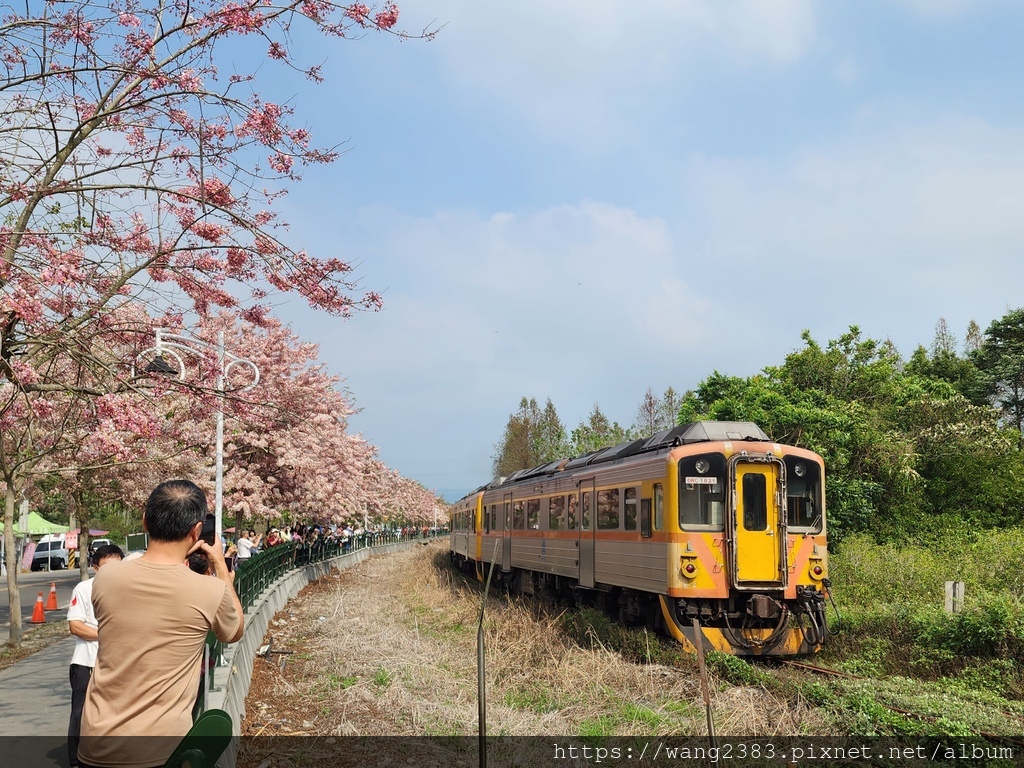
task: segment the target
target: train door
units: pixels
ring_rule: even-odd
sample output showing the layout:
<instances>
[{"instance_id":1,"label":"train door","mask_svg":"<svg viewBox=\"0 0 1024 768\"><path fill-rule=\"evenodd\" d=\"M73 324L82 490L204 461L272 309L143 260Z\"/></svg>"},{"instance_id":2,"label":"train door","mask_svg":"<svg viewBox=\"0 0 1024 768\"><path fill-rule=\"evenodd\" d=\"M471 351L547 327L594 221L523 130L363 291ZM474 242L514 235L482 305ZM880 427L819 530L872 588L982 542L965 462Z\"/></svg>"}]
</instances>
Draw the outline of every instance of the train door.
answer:
<instances>
[{"instance_id":1,"label":"train door","mask_svg":"<svg viewBox=\"0 0 1024 768\"><path fill-rule=\"evenodd\" d=\"M512 519L511 521L512 499L512 493L505 493L503 496L503 502L501 511L502 527L501 526L503 540L502 549L502 570L506 572L511 571Z\"/></svg>"},{"instance_id":2,"label":"train door","mask_svg":"<svg viewBox=\"0 0 1024 768\"><path fill-rule=\"evenodd\" d=\"M735 463L734 508L733 532L735 545L733 555L735 585L740 588L744 586L785 586L785 516L780 506L780 478L782 467L780 461L754 462L740 460Z\"/></svg>"},{"instance_id":3,"label":"train door","mask_svg":"<svg viewBox=\"0 0 1024 768\"><path fill-rule=\"evenodd\" d=\"M594 479L583 480L579 485L580 507L580 517L578 530L579 574L579 585L583 587L595 587L595 533L596 523L594 517L595 496L594 489L595 483Z\"/></svg>"}]
</instances>

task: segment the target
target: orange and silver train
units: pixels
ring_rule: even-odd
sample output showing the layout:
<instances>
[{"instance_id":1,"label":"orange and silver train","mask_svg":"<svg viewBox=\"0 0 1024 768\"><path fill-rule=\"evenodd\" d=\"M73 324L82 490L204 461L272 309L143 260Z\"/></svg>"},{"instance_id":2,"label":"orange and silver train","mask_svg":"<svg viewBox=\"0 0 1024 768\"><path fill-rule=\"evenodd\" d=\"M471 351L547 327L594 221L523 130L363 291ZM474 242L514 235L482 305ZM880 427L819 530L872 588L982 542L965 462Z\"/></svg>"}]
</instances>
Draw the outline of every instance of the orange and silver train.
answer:
<instances>
[{"instance_id":1,"label":"orange and silver train","mask_svg":"<svg viewBox=\"0 0 1024 768\"><path fill-rule=\"evenodd\" d=\"M650 437L518 472L468 494L451 507L450 552L454 564L482 579L489 569L512 592L556 594L616 613L620 621L664 630L691 651L699 641L704 649L749 656L783 656L815 653L826 640L825 603L829 589L823 466L821 456L804 449L772 442L755 423L701 421L664 430Z\"/></svg>"}]
</instances>

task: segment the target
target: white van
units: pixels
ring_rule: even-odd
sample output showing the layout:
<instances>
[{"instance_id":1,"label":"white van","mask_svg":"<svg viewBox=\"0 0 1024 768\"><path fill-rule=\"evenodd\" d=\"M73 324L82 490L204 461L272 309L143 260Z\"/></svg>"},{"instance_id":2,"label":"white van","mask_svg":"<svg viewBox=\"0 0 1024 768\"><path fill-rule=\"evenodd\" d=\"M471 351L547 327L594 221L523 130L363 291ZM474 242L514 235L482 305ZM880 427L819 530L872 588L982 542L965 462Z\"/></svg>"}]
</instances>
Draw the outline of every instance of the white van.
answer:
<instances>
[{"instance_id":1,"label":"white van","mask_svg":"<svg viewBox=\"0 0 1024 768\"><path fill-rule=\"evenodd\" d=\"M69 560L69 553L65 545L65 534L45 535L36 546L31 566L31 571L48 570L62 570L66 568Z\"/></svg>"}]
</instances>

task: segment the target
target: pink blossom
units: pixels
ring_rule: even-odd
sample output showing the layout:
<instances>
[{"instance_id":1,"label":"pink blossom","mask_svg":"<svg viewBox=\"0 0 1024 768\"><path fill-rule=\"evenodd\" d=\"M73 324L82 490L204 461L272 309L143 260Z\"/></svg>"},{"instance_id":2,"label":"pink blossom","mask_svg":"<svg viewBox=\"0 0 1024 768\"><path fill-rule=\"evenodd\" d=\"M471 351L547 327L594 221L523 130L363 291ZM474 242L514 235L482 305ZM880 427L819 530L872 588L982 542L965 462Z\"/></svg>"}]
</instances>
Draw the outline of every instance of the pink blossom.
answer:
<instances>
[{"instance_id":1,"label":"pink blossom","mask_svg":"<svg viewBox=\"0 0 1024 768\"><path fill-rule=\"evenodd\" d=\"M183 90L189 92L197 92L202 90L203 84L202 79L198 77L192 69L185 69L178 78L179 87Z\"/></svg>"},{"instance_id":2,"label":"pink blossom","mask_svg":"<svg viewBox=\"0 0 1024 768\"><path fill-rule=\"evenodd\" d=\"M264 145L272 145L280 141L283 133L281 125L281 120L285 112L280 106L271 103L259 104L251 109L245 120L236 130L236 134L241 137L255 136Z\"/></svg>"},{"instance_id":3,"label":"pink blossom","mask_svg":"<svg viewBox=\"0 0 1024 768\"><path fill-rule=\"evenodd\" d=\"M125 12L121 12L118 17L118 22L120 26L129 27L138 27L141 25L141 21L136 15Z\"/></svg>"},{"instance_id":4,"label":"pink blossom","mask_svg":"<svg viewBox=\"0 0 1024 768\"><path fill-rule=\"evenodd\" d=\"M235 203L235 199L231 193L229 186L216 177L207 177L203 182L202 187L196 186L185 188L182 192L195 198L202 199L222 208L229 208Z\"/></svg>"},{"instance_id":5,"label":"pink blossom","mask_svg":"<svg viewBox=\"0 0 1024 768\"><path fill-rule=\"evenodd\" d=\"M270 156L268 160L270 167L277 172L286 174L290 172L293 164L293 158L286 154L279 152L274 155Z\"/></svg>"},{"instance_id":6,"label":"pink blossom","mask_svg":"<svg viewBox=\"0 0 1024 768\"><path fill-rule=\"evenodd\" d=\"M325 20L332 9L331 3L326 0L308 0L302 4L301 13L314 22L321 22Z\"/></svg>"},{"instance_id":7,"label":"pink blossom","mask_svg":"<svg viewBox=\"0 0 1024 768\"><path fill-rule=\"evenodd\" d=\"M349 6L344 13L347 17L359 23L363 23L369 15L370 11L369 7L360 3Z\"/></svg>"},{"instance_id":8,"label":"pink blossom","mask_svg":"<svg viewBox=\"0 0 1024 768\"><path fill-rule=\"evenodd\" d=\"M227 233L227 231L223 226L206 222L198 222L192 226L190 231L199 237L203 239L216 244L221 242Z\"/></svg>"},{"instance_id":9,"label":"pink blossom","mask_svg":"<svg viewBox=\"0 0 1024 768\"><path fill-rule=\"evenodd\" d=\"M10 366L14 374L21 385L31 384L39 381L40 377L37 371L30 365L17 358L10 359Z\"/></svg>"},{"instance_id":10,"label":"pink blossom","mask_svg":"<svg viewBox=\"0 0 1024 768\"><path fill-rule=\"evenodd\" d=\"M258 31L264 24L266 20L264 15L255 11L253 6L245 6L235 3L228 3L220 13L220 20L230 30L244 35Z\"/></svg>"},{"instance_id":11,"label":"pink blossom","mask_svg":"<svg viewBox=\"0 0 1024 768\"><path fill-rule=\"evenodd\" d=\"M389 2L381 11L376 14L375 18L375 22L378 27L385 30L390 29L397 23L399 16L399 9L393 2Z\"/></svg>"},{"instance_id":12,"label":"pink blossom","mask_svg":"<svg viewBox=\"0 0 1024 768\"><path fill-rule=\"evenodd\" d=\"M308 147L310 140L310 135L307 129L300 128L291 130L288 134L290 140L298 147L304 148Z\"/></svg>"},{"instance_id":13,"label":"pink blossom","mask_svg":"<svg viewBox=\"0 0 1024 768\"><path fill-rule=\"evenodd\" d=\"M286 60L288 57L287 51L284 46L277 42L272 42L268 51L268 56L273 59L282 60Z\"/></svg>"}]
</instances>

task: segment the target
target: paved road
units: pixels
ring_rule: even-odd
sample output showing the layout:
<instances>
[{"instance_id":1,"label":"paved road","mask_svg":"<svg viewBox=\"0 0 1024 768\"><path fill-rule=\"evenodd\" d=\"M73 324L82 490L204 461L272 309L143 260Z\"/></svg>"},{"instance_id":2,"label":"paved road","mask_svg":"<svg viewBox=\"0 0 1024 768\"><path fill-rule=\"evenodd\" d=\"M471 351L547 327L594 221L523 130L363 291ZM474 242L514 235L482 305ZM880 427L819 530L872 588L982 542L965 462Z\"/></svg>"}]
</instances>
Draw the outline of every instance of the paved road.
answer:
<instances>
[{"instance_id":1,"label":"paved road","mask_svg":"<svg viewBox=\"0 0 1024 768\"><path fill-rule=\"evenodd\" d=\"M44 605L48 598L51 581L56 584L59 610L46 612L47 621L64 621L73 589L80 581L79 570L27 573L19 573L18 582L23 626L27 626L32 615L39 591L43 593ZM0 580L0 641L5 640L8 630L10 613L6 577Z\"/></svg>"}]
</instances>

